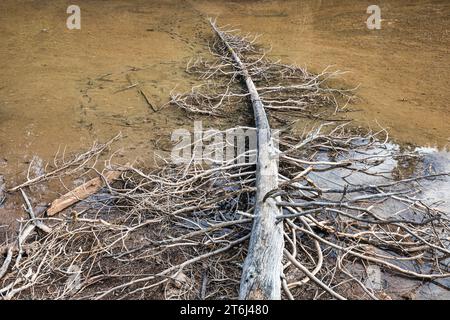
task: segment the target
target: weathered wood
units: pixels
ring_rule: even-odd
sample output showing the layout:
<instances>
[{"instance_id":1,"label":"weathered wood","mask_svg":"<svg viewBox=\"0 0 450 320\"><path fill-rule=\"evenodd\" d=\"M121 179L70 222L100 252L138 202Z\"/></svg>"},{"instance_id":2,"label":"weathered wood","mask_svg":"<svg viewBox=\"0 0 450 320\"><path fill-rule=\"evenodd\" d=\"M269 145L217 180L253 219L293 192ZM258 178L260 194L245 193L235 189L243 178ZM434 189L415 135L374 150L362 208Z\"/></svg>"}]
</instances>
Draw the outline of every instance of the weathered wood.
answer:
<instances>
[{"instance_id":1,"label":"weathered wood","mask_svg":"<svg viewBox=\"0 0 450 320\"><path fill-rule=\"evenodd\" d=\"M12 260L13 252L13 248L12 246L8 246L7 250L7 254L5 259L1 267L0 268L0 278L1 280L8 270L10 264Z\"/></svg>"},{"instance_id":2,"label":"weathered wood","mask_svg":"<svg viewBox=\"0 0 450 320\"><path fill-rule=\"evenodd\" d=\"M32 222L35 226L46 233L51 233L53 229L49 227L44 223L38 219L37 219L30 201L28 197L23 189L20 189L23 198L25 202L27 208L26 210L29 215Z\"/></svg>"},{"instance_id":3,"label":"weathered wood","mask_svg":"<svg viewBox=\"0 0 450 320\"><path fill-rule=\"evenodd\" d=\"M52 216L58 213L79 201L83 200L99 191L103 187L104 183L103 179L100 177L96 177L70 191L61 197L53 201L47 210L47 215ZM118 179L123 171L118 170L116 171L108 171L104 176L105 180L110 183Z\"/></svg>"},{"instance_id":4,"label":"weathered wood","mask_svg":"<svg viewBox=\"0 0 450 320\"><path fill-rule=\"evenodd\" d=\"M254 212L254 219L248 251L243 267L239 295L240 299L281 299L281 291L282 260L284 244L282 223L277 223L277 218L281 213L274 198L269 198L264 201L265 195L270 191L278 188L278 174L277 151L274 145L267 116L257 90L248 71L235 51L227 42L225 37L212 20L210 20L211 26L227 48L241 72L247 88L250 94L257 132L256 202Z\"/></svg>"}]
</instances>

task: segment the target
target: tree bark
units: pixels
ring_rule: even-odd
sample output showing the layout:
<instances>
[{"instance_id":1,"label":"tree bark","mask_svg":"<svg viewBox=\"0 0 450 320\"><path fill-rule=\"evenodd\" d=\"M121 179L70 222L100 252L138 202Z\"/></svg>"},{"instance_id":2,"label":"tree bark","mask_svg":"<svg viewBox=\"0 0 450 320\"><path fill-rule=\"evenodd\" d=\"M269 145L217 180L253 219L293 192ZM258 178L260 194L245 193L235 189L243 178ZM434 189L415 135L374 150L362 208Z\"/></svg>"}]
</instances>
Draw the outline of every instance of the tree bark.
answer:
<instances>
[{"instance_id":1,"label":"tree bark","mask_svg":"<svg viewBox=\"0 0 450 320\"><path fill-rule=\"evenodd\" d=\"M235 51L229 44L223 34L211 19L210 21L212 27L229 51L242 74L251 98L257 133L256 198L254 213L254 219L247 256L244 263L242 272L239 295L239 299L281 299L281 291L282 260L284 244L282 222L277 223L277 217L282 213L276 204L277 199L269 198L264 201L265 194L278 187L278 175L277 150L274 145L267 116L257 90L248 71Z\"/></svg>"}]
</instances>

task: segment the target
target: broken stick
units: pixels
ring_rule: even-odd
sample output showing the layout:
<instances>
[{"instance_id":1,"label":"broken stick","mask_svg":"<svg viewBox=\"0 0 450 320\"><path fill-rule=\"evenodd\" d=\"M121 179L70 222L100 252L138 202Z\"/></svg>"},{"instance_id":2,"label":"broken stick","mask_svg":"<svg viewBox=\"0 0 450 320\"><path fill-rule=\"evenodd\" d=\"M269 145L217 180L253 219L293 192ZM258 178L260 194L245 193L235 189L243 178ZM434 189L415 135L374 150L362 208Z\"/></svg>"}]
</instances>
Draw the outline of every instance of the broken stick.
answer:
<instances>
[{"instance_id":1,"label":"broken stick","mask_svg":"<svg viewBox=\"0 0 450 320\"><path fill-rule=\"evenodd\" d=\"M151 102L141 85L139 81L133 81L133 80L130 74L127 74L126 76L130 84L129 88L134 87L136 86L138 91L144 98L147 103L155 113L159 111Z\"/></svg>"}]
</instances>

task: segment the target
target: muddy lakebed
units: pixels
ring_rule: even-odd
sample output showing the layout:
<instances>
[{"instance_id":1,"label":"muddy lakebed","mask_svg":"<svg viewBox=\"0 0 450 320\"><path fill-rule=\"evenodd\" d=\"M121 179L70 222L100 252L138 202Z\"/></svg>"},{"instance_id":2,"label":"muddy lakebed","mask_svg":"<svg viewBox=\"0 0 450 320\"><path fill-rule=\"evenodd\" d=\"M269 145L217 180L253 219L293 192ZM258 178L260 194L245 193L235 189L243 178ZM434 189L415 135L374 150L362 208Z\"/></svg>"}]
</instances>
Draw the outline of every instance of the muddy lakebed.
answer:
<instances>
[{"instance_id":1,"label":"muddy lakebed","mask_svg":"<svg viewBox=\"0 0 450 320\"><path fill-rule=\"evenodd\" d=\"M272 47L270 58L284 62L304 66L316 74L330 65L335 70L349 71L336 82L338 86L357 89L355 93L357 97L343 117L353 120L354 127L387 129L393 142L390 147L418 154L418 163L399 163L395 160L387 161L386 170L392 170L398 166L416 175L450 172L450 110L448 104L450 79L449 30L450 4L446 1L381 1L382 30L368 30L365 24L368 2L362 1L115 1L91 1L81 4L82 30L68 30L65 25L67 3L63 1L6 1L0 4L0 36L4 45L0 48L0 220L1 241L6 239L23 213L21 197L13 195L2 201L2 190L25 181L28 169L31 175L40 174L59 151L77 152L91 145L94 140L104 141L122 131L123 138L119 143L124 158L145 162L161 151L170 151L170 134L179 127L192 128L193 122L182 111L172 107L166 107L155 113L135 88L123 89L130 86L129 73L145 87L145 91L154 106L166 104L172 90L187 91L196 81L185 74L185 66L192 56L208 53L205 44L211 33L206 17L217 16L222 23L236 26L244 32L261 33L260 41ZM398 296L405 298L449 298L447 280L418 286L416 282L400 281ZM443 211L450 212L450 182L449 177L421 184L425 191L419 196L429 203L435 204ZM43 207L66 190L80 184L82 179L55 191L33 189L33 202ZM226 126L221 119L208 119L211 127ZM358 181L369 184L374 181Z\"/></svg>"}]
</instances>

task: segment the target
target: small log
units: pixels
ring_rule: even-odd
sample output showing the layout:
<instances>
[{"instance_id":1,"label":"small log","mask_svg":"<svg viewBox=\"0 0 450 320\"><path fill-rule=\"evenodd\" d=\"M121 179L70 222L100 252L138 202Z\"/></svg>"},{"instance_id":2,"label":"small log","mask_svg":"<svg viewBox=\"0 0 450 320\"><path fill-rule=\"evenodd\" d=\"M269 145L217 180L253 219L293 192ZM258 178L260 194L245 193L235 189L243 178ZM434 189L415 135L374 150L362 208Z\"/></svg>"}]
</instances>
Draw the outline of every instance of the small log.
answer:
<instances>
[{"instance_id":1,"label":"small log","mask_svg":"<svg viewBox=\"0 0 450 320\"><path fill-rule=\"evenodd\" d=\"M81 185L57 199L52 202L47 210L47 215L52 216L58 213L76 203L98 192L104 185L104 181L102 177L96 177ZM118 179L122 175L123 170L116 170L114 171L109 171L104 175L104 179L106 180L108 184Z\"/></svg>"},{"instance_id":2,"label":"small log","mask_svg":"<svg viewBox=\"0 0 450 320\"><path fill-rule=\"evenodd\" d=\"M277 217L281 214L281 209L275 204L279 197L265 199L266 193L278 188L278 174L277 151L274 146L269 124L264 107L256 88L248 71L235 51L226 40L225 36L217 27L211 19L210 24L230 53L237 66L241 72L247 88L250 94L257 131L256 201L254 212L254 219L248 251L243 267L240 286L239 299L245 299L272 300L281 298L281 287L282 261L284 244L282 224L277 221Z\"/></svg>"}]
</instances>

